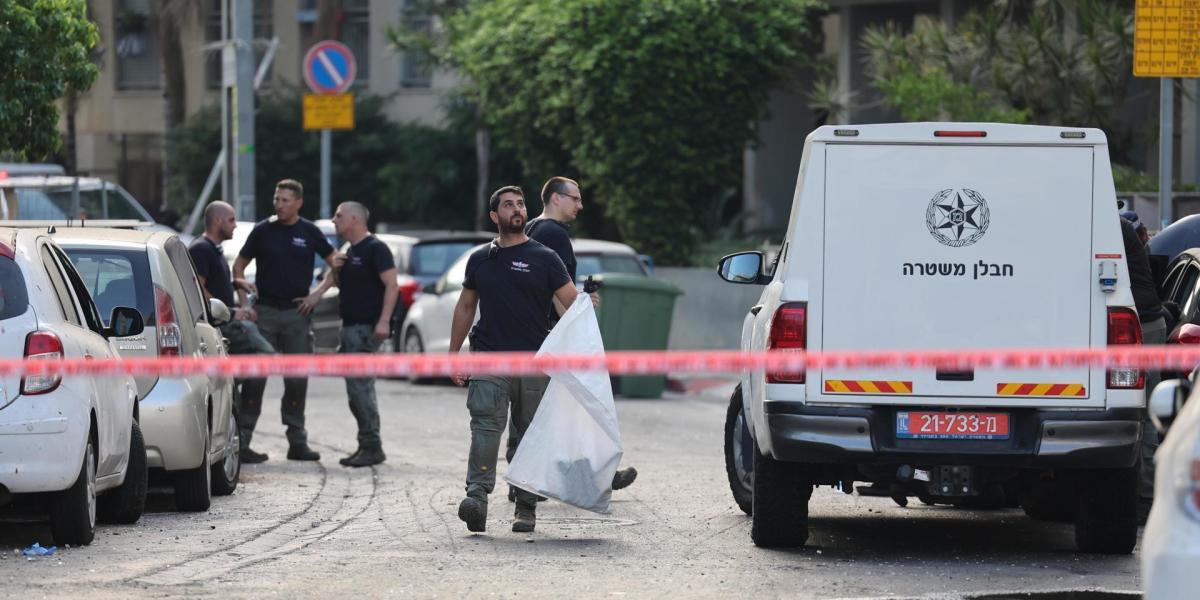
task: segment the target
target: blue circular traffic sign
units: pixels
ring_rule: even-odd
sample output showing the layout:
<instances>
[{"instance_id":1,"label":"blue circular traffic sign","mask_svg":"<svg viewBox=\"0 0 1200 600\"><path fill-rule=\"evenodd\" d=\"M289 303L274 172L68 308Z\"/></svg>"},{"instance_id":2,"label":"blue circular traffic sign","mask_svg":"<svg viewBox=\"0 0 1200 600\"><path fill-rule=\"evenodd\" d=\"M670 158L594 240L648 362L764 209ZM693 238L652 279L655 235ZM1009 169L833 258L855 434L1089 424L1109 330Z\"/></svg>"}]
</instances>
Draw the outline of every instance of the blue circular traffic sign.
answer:
<instances>
[{"instance_id":1,"label":"blue circular traffic sign","mask_svg":"<svg viewBox=\"0 0 1200 600\"><path fill-rule=\"evenodd\" d=\"M352 51L341 42L326 40L313 45L305 55L303 63L303 77L312 91L319 94L340 94L346 92L354 82L356 75L356 63Z\"/></svg>"}]
</instances>

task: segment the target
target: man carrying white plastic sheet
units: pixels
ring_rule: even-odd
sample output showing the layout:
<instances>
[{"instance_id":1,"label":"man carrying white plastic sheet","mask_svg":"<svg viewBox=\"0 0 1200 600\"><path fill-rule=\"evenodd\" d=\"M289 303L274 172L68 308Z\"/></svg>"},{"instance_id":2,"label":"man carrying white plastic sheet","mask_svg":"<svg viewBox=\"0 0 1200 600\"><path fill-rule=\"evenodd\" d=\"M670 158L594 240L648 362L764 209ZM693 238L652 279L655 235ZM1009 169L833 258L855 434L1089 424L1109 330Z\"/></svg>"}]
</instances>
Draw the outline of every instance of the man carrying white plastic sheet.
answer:
<instances>
[{"instance_id":1,"label":"man carrying white plastic sheet","mask_svg":"<svg viewBox=\"0 0 1200 600\"><path fill-rule=\"evenodd\" d=\"M524 227L527 217L523 192L517 186L506 186L495 191L489 200L489 213L501 236L486 247L472 254L467 263L462 291L454 311L449 352L458 353L479 308L480 320L470 331L471 351L500 352L538 351L550 329L548 317L554 297L564 306L572 306L579 295L558 254L524 235ZM471 441L466 482L466 496L459 506L458 514L471 532L483 532L486 528L488 497L494 488L501 435L512 411L515 434L519 448L522 435L533 418L546 387L545 376L513 377L471 374L466 404L471 416ZM536 495L522 490L517 496L513 532L532 532L535 526ZM467 377L458 373L454 378L456 385L465 385Z\"/></svg>"},{"instance_id":2,"label":"man carrying white plastic sheet","mask_svg":"<svg viewBox=\"0 0 1200 600\"><path fill-rule=\"evenodd\" d=\"M608 513L614 474L623 455L608 371L567 371L551 373L551 379L533 421L525 431L505 477L510 485L598 513ZM588 296L580 294L543 343L538 354L603 354L604 349L593 305Z\"/></svg>"}]
</instances>

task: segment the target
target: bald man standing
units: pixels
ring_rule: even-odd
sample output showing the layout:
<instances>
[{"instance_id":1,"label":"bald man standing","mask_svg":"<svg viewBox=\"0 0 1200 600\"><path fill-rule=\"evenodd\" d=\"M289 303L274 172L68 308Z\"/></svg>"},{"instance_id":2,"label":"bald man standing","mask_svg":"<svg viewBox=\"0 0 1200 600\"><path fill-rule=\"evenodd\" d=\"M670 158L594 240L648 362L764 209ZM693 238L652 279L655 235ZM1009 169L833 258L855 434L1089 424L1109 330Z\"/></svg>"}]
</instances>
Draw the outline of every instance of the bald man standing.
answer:
<instances>
[{"instance_id":1,"label":"bald man standing","mask_svg":"<svg viewBox=\"0 0 1200 600\"><path fill-rule=\"evenodd\" d=\"M338 235L351 244L346 253L335 257L336 277L326 277L320 286L327 287L335 281L340 289L339 310L343 323L340 333L339 353L375 353L383 341L390 338L391 317L398 297L397 271L391 249L368 231L369 210L359 202L344 202L338 206L332 219ZM346 377L346 384L349 406L358 424L358 451L338 461L344 466L364 467L382 463L386 458L381 443L379 414L373 377Z\"/></svg>"},{"instance_id":2,"label":"bald man standing","mask_svg":"<svg viewBox=\"0 0 1200 600\"><path fill-rule=\"evenodd\" d=\"M223 337L228 340L228 353L233 354L270 354L276 351L262 335L255 323L257 315L246 299L251 287L243 280L233 280L220 244L232 238L236 222L236 212L233 206L223 201L214 201L207 206L204 213L205 230L203 235L195 240L189 248L199 282L206 298L215 298L225 303L233 312L233 320L220 326ZM259 378L248 379L244 378L234 381L234 396L238 412L239 430L253 429L253 425L245 423L243 416L249 412L258 413L267 380ZM249 436L239 432L239 460L244 463L258 463L267 460L268 456L249 449ZM235 304L234 297L235 287L242 301L240 307Z\"/></svg>"}]
</instances>

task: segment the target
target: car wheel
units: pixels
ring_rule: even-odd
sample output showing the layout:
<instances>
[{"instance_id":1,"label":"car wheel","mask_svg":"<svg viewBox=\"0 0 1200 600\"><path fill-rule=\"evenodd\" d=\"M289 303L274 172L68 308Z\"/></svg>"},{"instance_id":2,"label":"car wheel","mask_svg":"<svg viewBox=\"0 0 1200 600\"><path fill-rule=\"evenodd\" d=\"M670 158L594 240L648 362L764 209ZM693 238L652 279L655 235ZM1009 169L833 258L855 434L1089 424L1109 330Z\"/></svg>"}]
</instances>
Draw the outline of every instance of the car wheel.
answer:
<instances>
[{"instance_id":1,"label":"car wheel","mask_svg":"<svg viewBox=\"0 0 1200 600\"><path fill-rule=\"evenodd\" d=\"M754 468L751 536L755 545L762 547L793 547L802 546L806 543L808 535L807 519L808 515L808 504L813 488L805 464L778 461L764 455L755 446L754 453Z\"/></svg>"},{"instance_id":2,"label":"car wheel","mask_svg":"<svg viewBox=\"0 0 1200 600\"><path fill-rule=\"evenodd\" d=\"M94 537L97 507L96 498L96 459L94 443L89 436L79 474L72 486L66 490L54 494L50 508L50 519L53 538L57 544L86 545L91 543Z\"/></svg>"},{"instance_id":3,"label":"car wheel","mask_svg":"<svg viewBox=\"0 0 1200 600\"><path fill-rule=\"evenodd\" d=\"M415 327L409 327L404 338L404 352L407 354L420 354L424 353L424 348L422 339ZM418 384L430 383L430 379L426 377L419 377L411 374L408 378L411 383Z\"/></svg>"},{"instance_id":4,"label":"car wheel","mask_svg":"<svg viewBox=\"0 0 1200 600\"><path fill-rule=\"evenodd\" d=\"M176 474L174 484L176 505L179 510L187 512L204 512L208 510L211 504L211 476L212 472L208 463L210 444L208 431L204 436L205 441L202 456L202 462L198 467L182 471Z\"/></svg>"},{"instance_id":5,"label":"car wheel","mask_svg":"<svg viewBox=\"0 0 1200 600\"><path fill-rule=\"evenodd\" d=\"M725 438L724 449L727 478L735 501L741 510L748 515L752 514L753 490L754 477L753 462L754 443L744 416L741 387L737 386L730 399L725 424Z\"/></svg>"},{"instance_id":6,"label":"car wheel","mask_svg":"<svg viewBox=\"0 0 1200 600\"><path fill-rule=\"evenodd\" d=\"M133 524L139 520L144 511L148 484L146 447L139 423L135 420L132 425L131 439L126 477L121 485L98 498L98 513L100 521L108 523Z\"/></svg>"},{"instance_id":7,"label":"car wheel","mask_svg":"<svg viewBox=\"0 0 1200 600\"><path fill-rule=\"evenodd\" d=\"M240 435L237 420L236 407L231 409L228 421L228 431L226 435L225 456L221 461L211 466L212 494L220 496L231 495L236 490L240 477Z\"/></svg>"},{"instance_id":8,"label":"car wheel","mask_svg":"<svg viewBox=\"0 0 1200 600\"><path fill-rule=\"evenodd\" d=\"M1097 469L1080 472L1079 497L1075 517L1075 535L1077 548L1082 552L1110 554L1130 554L1137 542L1138 516L1138 495L1139 469L1135 466L1127 469Z\"/></svg>"}]
</instances>

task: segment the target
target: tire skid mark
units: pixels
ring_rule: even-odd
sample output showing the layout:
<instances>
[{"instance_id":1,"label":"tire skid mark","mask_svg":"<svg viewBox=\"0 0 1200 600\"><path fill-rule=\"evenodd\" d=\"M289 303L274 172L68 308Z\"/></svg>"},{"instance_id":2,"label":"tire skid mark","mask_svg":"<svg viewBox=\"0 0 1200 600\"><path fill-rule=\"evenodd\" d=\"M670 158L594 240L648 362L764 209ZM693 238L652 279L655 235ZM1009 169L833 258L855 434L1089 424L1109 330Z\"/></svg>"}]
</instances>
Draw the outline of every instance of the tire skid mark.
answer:
<instances>
[{"instance_id":1,"label":"tire skid mark","mask_svg":"<svg viewBox=\"0 0 1200 600\"><path fill-rule=\"evenodd\" d=\"M376 471L353 471L346 469L330 470L318 462L321 473L321 488L304 509L289 516L279 523L241 542L210 552L202 554L178 564L130 578L126 582L154 585L180 585L196 581L209 580L247 566L275 558L300 549L337 531L365 512L375 500L377 491ZM324 444L314 444L330 450L337 450Z\"/></svg>"}]
</instances>

